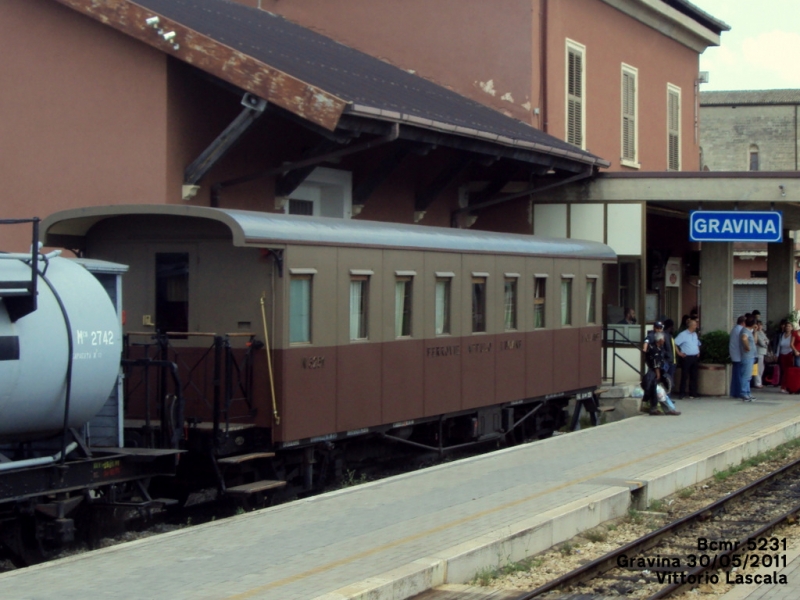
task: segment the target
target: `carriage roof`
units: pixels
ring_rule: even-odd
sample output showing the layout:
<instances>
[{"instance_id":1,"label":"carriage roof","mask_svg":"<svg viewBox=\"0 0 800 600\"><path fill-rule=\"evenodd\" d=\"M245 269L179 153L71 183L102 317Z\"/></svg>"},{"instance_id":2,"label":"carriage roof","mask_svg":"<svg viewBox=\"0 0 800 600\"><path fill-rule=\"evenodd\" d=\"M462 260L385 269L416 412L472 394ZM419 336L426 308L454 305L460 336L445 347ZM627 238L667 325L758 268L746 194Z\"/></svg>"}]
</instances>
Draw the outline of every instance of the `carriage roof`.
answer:
<instances>
[{"instance_id":1,"label":"carriage roof","mask_svg":"<svg viewBox=\"0 0 800 600\"><path fill-rule=\"evenodd\" d=\"M67 210L55 213L45 218L42 225L43 241L48 245L62 245L64 239L84 238L93 225L109 218L128 216L159 216L206 219L222 223L230 230L234 245L244 247L266 247L276 244L339 246L477 253L546 256L608 260L616 260L616 255L608 245L593 241L437 227L351 219L298 216L263 212L176 205L118 205Z\"/></svg>"}]
</instances>

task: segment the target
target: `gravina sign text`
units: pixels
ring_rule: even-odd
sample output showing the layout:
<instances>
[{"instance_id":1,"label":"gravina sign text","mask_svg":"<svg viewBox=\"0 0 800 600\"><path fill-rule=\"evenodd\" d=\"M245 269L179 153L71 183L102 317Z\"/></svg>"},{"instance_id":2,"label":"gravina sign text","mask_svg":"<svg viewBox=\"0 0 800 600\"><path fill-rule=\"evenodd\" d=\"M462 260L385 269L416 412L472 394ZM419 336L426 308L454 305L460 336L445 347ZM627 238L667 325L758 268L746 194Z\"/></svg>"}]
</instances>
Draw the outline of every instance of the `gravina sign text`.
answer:
<instances>
[{"instance_id":1,"label":"gravina sign text","mask_svg":"<svg viewBox=\"0 0 800 600\"><path fill-rule=\"evenodd\" d=\"M691 211L690 216L690 241L749 242L782 242L782 213L778 211Z\"/></svg>"}]
</instances>

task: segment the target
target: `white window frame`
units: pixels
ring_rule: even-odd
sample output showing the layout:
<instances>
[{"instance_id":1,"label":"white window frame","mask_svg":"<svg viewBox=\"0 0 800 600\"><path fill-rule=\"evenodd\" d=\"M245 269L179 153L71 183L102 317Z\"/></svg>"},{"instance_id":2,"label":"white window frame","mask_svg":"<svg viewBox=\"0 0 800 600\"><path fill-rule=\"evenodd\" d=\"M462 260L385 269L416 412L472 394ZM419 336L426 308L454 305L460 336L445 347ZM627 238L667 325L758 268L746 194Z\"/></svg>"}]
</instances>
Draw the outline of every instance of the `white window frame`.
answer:
<instances>
[{"instance_id":1,"label":"white window frame","mask_svg":"<svg viewBox=\"0 0 800 600\"><path fill-rule=\"evenodd\" d=\"M316 269L290 269L289 312L289 337L290 345L296 345L311 344L313 339L313 332L312 328L313 318L313 294L314 284L313 279ZM306 303L304 307L305 311L298 315L293 312L297 306L293 303L293 293L294 287L292 284L296 281L304 281L308 284ZM305 339L297 340L292 340L292 334L299 332L293 328L296 317L300 317L302 321L300 324L300 330L305 332Z\"/></svg>"},{"instance_id":2,"label":"white window frame","mask_svg":"<svg viewBox=\"0 0 800 600\"><path fill-rule=\"evenodd\" d=\"M638 69L632 66L622 63L621 68L621 78L620 82L621 88L621 103L620 107L621 113L621 157L620 161L621 165L633 168L639 169L641 165L639 161L638 144L639 139L638 130L639 119L638 100ZM625 125L629 121L632 125L632 156L626 156L625 150L626 144ZM632 98L628 99L629 91L625 89L626 75L628 82L632 81L633 89L632 94Z\"/></svg>"},{"instance_id":3,"label":"white window frame","mask_svg":"<svg viewBox=\"0 0 800 600\"><path fill-rule=\"evenodd\" d=\"M667 113L666 117L667 141L667 171L681 171L682 167L681 162L681 144L682 140L681 129L681 88L669 83L667 85ZM670 152L672 135L677 138L677 150L676 163L673 165L670 158ZM677 114L675 118L677 121L675 129L671 127L673 119L672 120L671 100L673 96L677 98L677 104L676 108Z\"/></svg>"},{"instance_id":4,"label":"white window frame","mask_svg":"<svg viewBox=\"0 0 800 600\"><path fill-rule=\"evenodd\" d=\"M520 330L519 315L519 283L520 275L517 273L504 273L503 291L504 290L503 296L504 300L503 305L504 330L507 332ZM508 310L508 299L506 296L506 284L512 284L512 300L513 304L512 308L513 312L509 315ZM512 322L509 327L508 317L511 317Z\"/></svg>"},{"instance_id":5,"label":"white window frame","mask_svg":"<svg viewBox=\"0 0 800 600\"><path fill-rule=\"evenodd\" d=\"M452 332L452 313L451 311L454 273L450 272L436 272L434 299L434 308L435 314L434 318L435 336L449 336ZM441 313L439 309L440 305L439 284L444 285L441 289L445 292L441 296Z\"/></svg>"},{"instance_id":6,"label":"white window frame","mask_svg":"<svg viewBox=\"0 0 800 600\"><path fill-rule=\"evenodd\" d=\"M564 139L570 143L570 122L569 118L570 110L570 54L571 52L580 56L581 60L580 71L581 86L580 105L580 119L581 135L580 144L574 144L582 149L586 149L587 132L586 119L586 47L574 40L566 39L565 60L565 120Z\"/></svg>"}]
</instances>

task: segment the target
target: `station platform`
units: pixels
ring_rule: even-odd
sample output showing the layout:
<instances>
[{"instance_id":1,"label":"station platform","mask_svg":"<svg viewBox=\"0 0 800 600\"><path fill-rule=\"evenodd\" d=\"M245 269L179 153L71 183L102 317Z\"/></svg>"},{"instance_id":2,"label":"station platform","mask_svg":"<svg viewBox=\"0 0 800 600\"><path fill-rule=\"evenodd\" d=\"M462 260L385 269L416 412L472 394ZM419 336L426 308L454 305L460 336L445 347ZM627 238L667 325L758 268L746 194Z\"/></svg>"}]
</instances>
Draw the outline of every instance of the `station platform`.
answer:
<instances>
[{"instance_id":1,"label":"station platform","mask_svg":"<svg viewBox=\"0 0 800 600\"><path fill-rule=\"evenodd\" d=\"M291 600L404 599L440 584L468 582L482 569L516 561L544 550L606 520L625 515L630 507L644 508L651 499L662 497L712 476L716 472L800 435L800 396L781 394L761 389L754 404L732 399L701 399L676 402L682 416L639 416L597 427L438 466L254 512L0 575L0 597L20 599L130 598L132 594L153 599L208 598Z\"/></svg>"}]
</instances>

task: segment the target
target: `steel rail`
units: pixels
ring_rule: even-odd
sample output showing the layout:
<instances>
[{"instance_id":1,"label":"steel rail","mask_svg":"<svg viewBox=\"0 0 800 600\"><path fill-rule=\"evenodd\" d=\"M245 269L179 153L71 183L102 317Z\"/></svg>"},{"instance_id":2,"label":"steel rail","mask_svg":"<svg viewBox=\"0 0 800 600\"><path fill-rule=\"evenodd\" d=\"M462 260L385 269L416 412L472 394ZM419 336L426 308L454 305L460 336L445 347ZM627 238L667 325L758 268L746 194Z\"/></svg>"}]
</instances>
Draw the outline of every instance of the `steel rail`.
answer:
<instances>
[{"instance_id":1,"label":"steel rail","mask_svg":"<svg viewBox=\"0 0 800 600\"><path fill-rule=\"evenodd\" d=\"M718 514L730 504L783 477L789 472L800 467L800 458L774 471L714 502L686 516L619 548L551 581L521 596L515 600L531 600L541 595L563 587L579 585L617 567L617 559L623 555L629 556L640 554L655 546L668 536L679 532L696 523L706 521ZM800 499L797 505L766 523L760 523L758 528L743 537L738 546L728 551L714 551L717 556L730 555L738 551L748 539L760 536L785 520L800 512ZM654 600L665 597L695 585L677 582L669 585L647 599ZM704 567L699 566L687 572L686 578L698 575L712 568L719 569L719 565L715 564Z\"/></svg>"}]
</instances>

